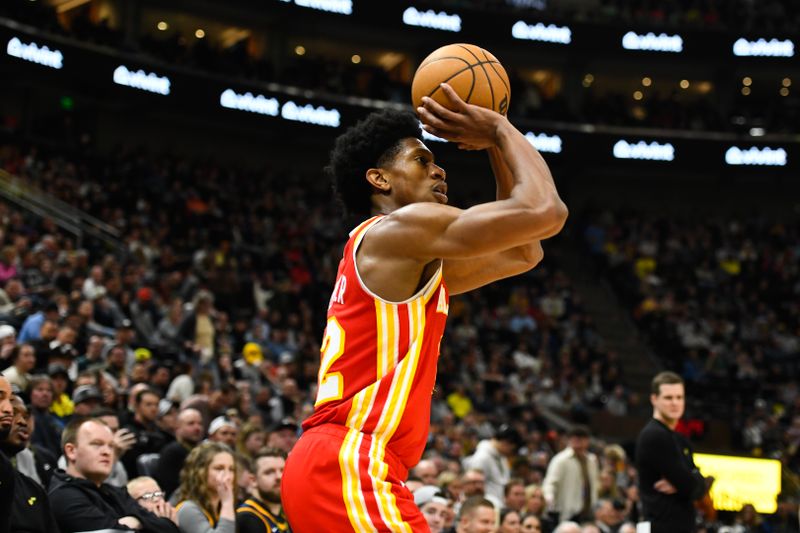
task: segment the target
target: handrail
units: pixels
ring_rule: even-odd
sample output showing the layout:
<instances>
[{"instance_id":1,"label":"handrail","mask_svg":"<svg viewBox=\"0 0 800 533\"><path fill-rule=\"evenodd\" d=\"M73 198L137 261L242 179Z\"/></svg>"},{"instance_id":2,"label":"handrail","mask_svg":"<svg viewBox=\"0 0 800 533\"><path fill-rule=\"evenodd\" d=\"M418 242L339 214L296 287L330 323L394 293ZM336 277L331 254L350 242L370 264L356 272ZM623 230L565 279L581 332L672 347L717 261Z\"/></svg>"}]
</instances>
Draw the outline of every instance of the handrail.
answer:
<instances>
[{"instance_id":1,"label":"handrail","mask_svg":"<svg viewBox=\"0 0 800 533\"><path fill-rule=\"evenodd\" d=\"M85 235L96 238L111 248L119 251L124 248L120 238L121 234L118 229L61 200L30 185L20 178L0 168L0 196L37 215L50 218L61 228L77 237L80 242Z\"/></svg>"}]
</instances>

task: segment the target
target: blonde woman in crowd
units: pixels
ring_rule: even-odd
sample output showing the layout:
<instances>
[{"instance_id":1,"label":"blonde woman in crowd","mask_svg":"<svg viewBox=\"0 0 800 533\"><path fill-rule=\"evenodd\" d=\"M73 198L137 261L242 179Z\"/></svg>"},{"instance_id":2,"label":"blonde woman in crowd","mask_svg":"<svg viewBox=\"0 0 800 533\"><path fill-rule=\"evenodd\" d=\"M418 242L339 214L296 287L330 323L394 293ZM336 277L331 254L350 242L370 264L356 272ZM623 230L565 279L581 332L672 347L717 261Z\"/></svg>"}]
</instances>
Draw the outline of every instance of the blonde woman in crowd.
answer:
<instances>
[{"instance_id":1,"label":"blonde woman in crowd","mask_svg":"<svg viewBox=\"0 0 800 533\"><path fill-rule=\"evenodd\" d=\"M183 500L176 506L178 526L183 533L235 533L235 502L236 470L233 452L227 445L214 442L206 442L195 447L187 458L181 473L180 493Z\"/></svg>"}]
</instances>

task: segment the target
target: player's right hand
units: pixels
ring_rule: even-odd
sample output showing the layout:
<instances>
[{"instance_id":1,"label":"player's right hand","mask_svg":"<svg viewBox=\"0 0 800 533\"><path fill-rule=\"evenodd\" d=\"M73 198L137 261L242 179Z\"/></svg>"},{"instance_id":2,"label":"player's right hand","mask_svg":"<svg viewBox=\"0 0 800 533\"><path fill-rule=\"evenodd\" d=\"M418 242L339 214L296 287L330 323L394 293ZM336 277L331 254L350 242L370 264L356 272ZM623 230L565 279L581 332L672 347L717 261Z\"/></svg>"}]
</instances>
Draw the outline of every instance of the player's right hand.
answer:
<instances>
[{"instance_id":1,"label":"player's right hand","mask_svg":"<svg viewBox=\"0 0 800 533\"><path fill-rule=\"evenodd\" d=\"M424 128L427 132L457 144L459 148L467 150L481 150L497 145L499 129L508 122L504 116L494 111L464 102L449 84L443 83L440 88L452 103L452 110L446 108L431 98L423 97L421 106L416 109Z\"/></svg>"}]
</instances>

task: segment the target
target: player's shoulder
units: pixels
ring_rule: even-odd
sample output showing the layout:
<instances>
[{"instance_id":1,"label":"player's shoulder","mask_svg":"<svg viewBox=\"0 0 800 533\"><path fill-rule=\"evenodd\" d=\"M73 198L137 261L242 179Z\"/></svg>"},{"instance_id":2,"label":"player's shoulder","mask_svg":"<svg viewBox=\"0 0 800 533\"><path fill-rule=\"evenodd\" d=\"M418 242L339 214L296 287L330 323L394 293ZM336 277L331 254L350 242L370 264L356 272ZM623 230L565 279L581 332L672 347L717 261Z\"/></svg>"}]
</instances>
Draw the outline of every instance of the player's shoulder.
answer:
<instances>
[{"instance_id":1,"label":"player's shoulder","mask_svg":"<svg viewBox=\"0 0 800 533\"><path fill-rule=\"evenodd\" d=\"M439 225L445 226L461 211L457 208L433 202L416 202L398 209L382 217L380 223L375 225L370 231L380 235L395 234L402 234L419 229L429 230L434 229Z\"/></svg>"}]
</instances>

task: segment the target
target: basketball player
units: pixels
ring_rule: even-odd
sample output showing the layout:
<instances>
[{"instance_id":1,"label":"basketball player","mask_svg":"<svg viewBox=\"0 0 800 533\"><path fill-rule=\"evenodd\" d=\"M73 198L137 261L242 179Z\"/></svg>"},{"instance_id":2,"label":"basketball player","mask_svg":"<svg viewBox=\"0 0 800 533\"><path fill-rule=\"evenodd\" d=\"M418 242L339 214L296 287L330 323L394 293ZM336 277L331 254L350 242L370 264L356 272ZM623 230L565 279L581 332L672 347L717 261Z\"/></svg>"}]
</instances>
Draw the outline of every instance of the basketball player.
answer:
<instances>
[{"instance_id":1,"label":"basketball player","mask_svg":"<svg viewBox=\"0 0 800 533\"><path fill-rule=\"evenodd\" d=\"M459 294L533 268L543 257L540 241L560 232L568 212L558 195L547 165L525 137L501 114L463 102L447 84L442 86L454 109L450 111L427 97L417 110L426 130L467 150L487 149L497 184L497 200L463 210L447 205L446 175L423 142L418 121L412 114L388 110L373 114L337 138L328 169L338 194L349 211L372 216L350 232L329 305L314 413L302 424L305 431L289 456L282 484L282 501L294 533L342 532L424 532L430 530L404 483L409 469L418 463L428 437L430 406L440 344L448 311L448 294Z\"/></svg>"}]
</instances>

